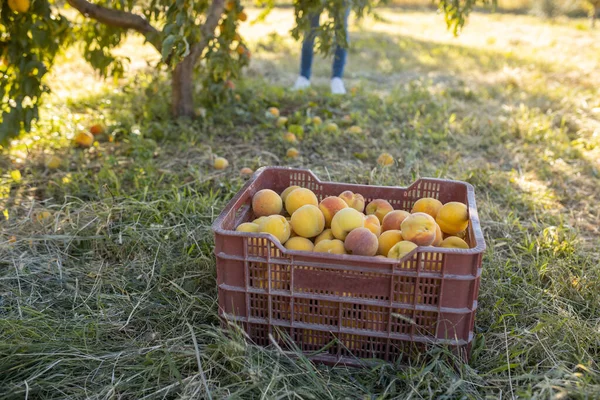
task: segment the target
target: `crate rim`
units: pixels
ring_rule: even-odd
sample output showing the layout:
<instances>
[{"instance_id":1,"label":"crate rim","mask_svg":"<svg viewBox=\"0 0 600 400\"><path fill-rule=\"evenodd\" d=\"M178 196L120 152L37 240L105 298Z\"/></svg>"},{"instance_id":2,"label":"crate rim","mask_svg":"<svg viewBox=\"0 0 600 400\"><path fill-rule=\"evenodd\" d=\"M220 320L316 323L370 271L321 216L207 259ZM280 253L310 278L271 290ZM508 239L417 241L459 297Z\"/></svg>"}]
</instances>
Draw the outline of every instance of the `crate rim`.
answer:
<instances>
[{"instance_id":1,"label":"crate rim","mask_svg":"<svg viewBox=\"0 0 600 400\"><path fill-rule=\"evenodd\" d=\"M410 190L422 180L458 183L463 184L467 188L468 210L474 234L475 247L468 249L443 248L428 246L419 246L400 259L384 259L379 257L369 256L350 255L346 254L342 255L291 250L284 247L273 235L266 233L239 232L234 230L224 229L222 225L226 215L233 211L235 205L246 191L256 180L261 174L268 170L277 170L293 172L302 172L310 174L319 184L339 184L343 182L325 181L318 178L310 169L275 166L266 166L258 169L246 183L226 205L211 226L212 231L217 234L253 238L264 238L286 255L302 257L309 257L315 255L321 258L342 261L375 261L383 265L400 264L413 257L416 252L425 253L436 253L466 255L474 255L484 253L486 246L476 206L474 188L470 183L457 180L424 177L420 177L406 187L401 186L357 185L373 188L394 188L406 190Z\"/></svg>"}]
</instances>

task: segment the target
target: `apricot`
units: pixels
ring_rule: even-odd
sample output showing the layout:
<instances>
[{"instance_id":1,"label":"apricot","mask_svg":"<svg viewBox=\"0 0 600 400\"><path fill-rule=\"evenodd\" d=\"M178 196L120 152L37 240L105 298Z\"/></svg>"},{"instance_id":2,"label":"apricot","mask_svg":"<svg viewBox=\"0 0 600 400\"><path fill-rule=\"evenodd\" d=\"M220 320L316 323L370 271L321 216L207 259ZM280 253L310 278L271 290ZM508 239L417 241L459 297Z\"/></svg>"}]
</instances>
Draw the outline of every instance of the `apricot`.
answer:
<instances>
[{"instance_id":1,"label":"apricot","mask_svg":"<svg viewBox=\"0 0 600 400\"><path fill-rule=\"evenodd\" d=\"M331 221L333 217L336 213L342 209L347 208L348 206L345 201L338 197L330 196L322 200L319 204L319 208L323 214L325 219L325 225L328 229L331 225Z\"/></svg>"},{"instance_id":2,"label":"apricot","mask_svg":"<svg viewBox=\"0 0 600 400\"><path fill-rule=\"evenodd\" d=\"M285 202L285 207L289 215L293 215L294 212L301 207L308 204L318 206L318 200L315 194L311 190L304 188L299 188L290 192L287 196Z\"/></svg>"},{"instance_id":3,"label":"apricot","mask_svg":"<svg viewBox=\"0 0 600 400\"><path fill-rule=\"evenodd\" d=\"M215 169L220 170L226 169L228 166L229 165L228 160L222 157L216 157L214 161L214 165L213 165Z\"/></svg>"},{"instance_id":4,"label":"apricot","mask_svg":"<svg viewBox=\"0 0 600 400\"><path fill-rule=\"evenodd\" d=\"M236 229L236 231L241 232L255 232L253 233L259 232L259 225L256 223L251 222L247 222L239 225Z\"/></svg>"},{"instance_id":5,"label":"apricot","mask_svg":"<svg viewBox=\"0 0 600 400\"><path fill-rule=\"evenodd\" d=\"M448 248L469 249L469 245L462 239L458 237L454 236L450 236L448 237L442 241L439 247L446 248Z\"/></svg>"},{"instance_id":6,"label":"apricot","mask_svg":"<svg viewBox=\"0 0 600 400\"><path fill-rule=\"evenodd\" d=\"M278 214L282 211L282 202L281 198L277 193L272 190L268 189L262 189L255 194L252 199L252 208L254 215L258 217L271 215Z\"/></svg>"},{"instance_id":7,"label":"apricot","mask_svg":"<svg viewBox=\"0 0 600 400\"><path fill-rule=\"evenodd\" d=\"M435 219L440 209L443 205L439 200L432 198L428 197L426 198L421 198L415 202L411 211L412 213L421 212L428 214Z\"/></svg>"},{"instance_id":8,"label":"apricot","mask_svg":"<svg viewBox=\"0 0 600 400\"><path fill-rule=\"evenodd\" d=\"M401 227L403 238L416 244L422 246L426 246L430 245L435 241L436 235L436 222L430 215L423 213L414 213L409 216L402 222Z\"/></svg>"},{"instance_id":9,"label":"apricot","mask_svg":"<svg viewBox=\"0 0 600 400\"><path fill-rule=\"evenodd\" d=\"M295 148L292 147L287 150L286 155L289 158L297 158L299 155L299 151Z\"/></svg>"},{"instance_id":10,"label":"apricot","mask_svg":"<svg viewBox=\"0 0 600 400\"><path fill-rule=\"evenodd\" d=\"M347 236L345 240L344 246L347 252L354 255L373 256L375 255L378 249L378 243L377 236L368 229L366 228L358 228L351 231Z\"/></svg>"},{"instance_id":11,"label":"apricot","mask_svg":"<svg viewBox=\"0 0 600 400\"><path fill-rule=\"evenodd\" d=\"M400 230L402 222L411 214L406 211L402 210L394 210L385 215L382 221L382 232L390 230Z\"/></svg>"},{"instance_id":12,"label":"apricot","mask_svg":"<svg viewBox=\"0 0 600 400\"><path fill-rule=\"evenodd\" d=\"M310 240L300 236L296 236L289 239L285 244L286 249L290 250L301 251L313 251L314 245Z\"/></svg>"},{"instance_id":13,"label":"apricot","mask_svg":"<svg viewBox=\"0 0 600 400\"><path fill-rule=\"evenodd\" d=\"M392 247L388 253L387 257L389 258L400 259L418 247L415 243L408 241L400 241Z\"/></svg>"},{"instance_id":14,"label":"apricot","mask_svg":"<svg viewBox=\"0 0 600 400\"><path fill-rule=\"evenodd\" d=\"M381 223L385 215L393 211L393 206L387 201L383 199L375 199L368 204L365 209L366 214L368 215L375 214Z\"/></svg>"},{"instance_id":15,"label":"apricot","mask_svg":"<svg viewBox=\"0 0 600 400\"><path fill-rule=\"evenodd\" d=\"M468 226L469 218L468 209L465 204L458 202L448 202L441 207L436 217L436 221L439 225L442 231L442 232L453 235L465 230Z\"/></svg>"},{"instance_id":16,"label":"apricot","mask_svg":"<svg viewBox=\"0 0 600 400\"><path fill-rule=\"evenodd\" d=\"M291 231L290 225L287 220L283 216L279 215L271 215L262 220L259 225L259 232L264 233L269 233L275 237L279 242L283 244L289 239Z\"/></svg>"},{"instance_id":17,"label":"apricot","mask_svg":"<svg viewBox=\"0 0 600 400\"><path fill-rule=\"evenodd\" d=\"M286 132L283 137L285 141L289 142L290 143L297 143L297 138L295 134L291 132Z\"/></svg>"},{"instance_id":18,"label":"apricot","mask_svg":"<svg viewBox=\"0 0 600 400\"><path fill-rule=\"evenodd\" d=\"M84 131L80 131L75 137L75 142L78 146L83 147L91 147L94 141L94 137L91 133Z\"/></svg>"},{"instance_id":19,"label":"apricot","mask_svg":"<svg viewBox=\"0 0 600 400\"><path fill-rule=\"evenodd\" d=\"M293 185L291 186L290 186L283 191L280 196L282 200L283 203L285 203L287 196L294 190L300 188L300 186Z\"/></svg>"},{"instance_id":20,"label":"apricot","mask_svg":"<svg viewBox=\"0 0 600 400\"><path fill-rule=\"evenodd\" d=\"M319 243L320 241L325 240L331 240L336 238L334 237L331 229L325 229L322 233L317 236L314 240L315 245Z\"/></svg>"},{"instance_id":21,"label":"apricot","mask_svg":"<svg viewBox=\"0 0 600 400\"><path fill-rule=\"evenodd\" d=\"M291 225L293 230L300 236L307 238L311 238L317 236L324 230L325 220L321 211L314 205L308 204L301 207L294 212L291 217Z\"/></svg>"},{"instance_id":22,"label":"apricot","mask_svg":"<svg viewBox=\"0 0 600 400\"><path fill-rule=\"evenodd\" d=\"M315 252L319 252L333 254L347 254L344 247L344 243L340 240L334 239L332 240L323 240L315 245L313 251Z\"/></svg>"},{"instance_id":23,"label":"apricot","mask_svg":"<svg viewBox=\"0 0 600 400\"><path fill-rule=\"evenodd\" d=\"M333 234L337 239L344 240L349 233L354 229L364 227L364 221L365 215L352 208L344 208L336 213L333 218L331 223L331 227Z\"/></svg>"},{"instance_id":24,"label":"apricot","mask_svg":"<svg viewBox=\"0 0 600 400\"><path fill-rule=\"evenodd\" d=\"M381 233L381 228L379 219L374 215L367 215L365 218L364 227L368 229L374 234L378 237Z\"/></svg>"},{"instance_id":25,"label":"apricot","mask_svg":"<svg viewBox=\"0 0 600 400\"><path fill-rule=\"evenodd\" d=\"M384 232L379 236L378 241L378 249L377 253L381 255L386 256L394 245L403 240L402 233L400 230L389 230Z\"/></svg>"},{"instance_id":26,"label":"apricot","mask_svg":"<svg viewBox=\"0 0 600 400\"><path fill-rule=\"evenodd\" d=\"M360 194L347 190L341 193L338 197L345 201L348 206L362 213L364 210L365 202L364 197Z\"/></svg>"}]
</instances>

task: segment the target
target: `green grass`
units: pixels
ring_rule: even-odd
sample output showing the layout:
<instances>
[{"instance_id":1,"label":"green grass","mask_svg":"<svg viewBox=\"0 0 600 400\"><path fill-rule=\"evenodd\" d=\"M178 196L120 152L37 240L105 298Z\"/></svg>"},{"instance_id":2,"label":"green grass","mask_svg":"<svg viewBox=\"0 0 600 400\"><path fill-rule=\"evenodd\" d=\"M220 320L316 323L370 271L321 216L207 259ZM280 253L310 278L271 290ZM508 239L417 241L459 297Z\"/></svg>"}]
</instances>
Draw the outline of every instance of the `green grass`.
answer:
<instances>
[{"instance_id":1,"label":"green grass","mask_svg":"<svg viewBox=\"0 0 600 400\"><path fill-rule=\"evenodd\" d=\"M296 72L297 46L279 34L263 35L281 26L255 25L245 34L264 33L254 44L255 61L238 90L242 100L207 109L205 118L174 123L167 115L168 81L141 68L118 85L77 78L84 69L79 58L64 57L56 81L63 93L48 100L37 130L15 142L0 158L0 203L7 217L0 226L0 399L26 398L333 398L387 399L396 398L598 398L600 394L600 237L600 164L600 100L594 95L599 77L590 72L599 58L580 56L598 44L598 32L580 32L574 22L547 24L528 17L476 15L460 39L451 39L441 24L422 31L436 18L428 13L383 12L388 21L354 28L347 83L357 91L344 98L330 97L323 86L302 95L284 90ZM237 174L241 167L257 168L264 165L285 165L309 168L325 179L366 184L406 185L421 175L463 180L474 185L487 246L475 329L476 339L470 364L461 364L441 347L403 367L380 363L365 369L317 366L274 347L266 350L246 343L240 331L223 332L218 323L211 223L245 181ZM287 159L283 131L263 116L269 106L276 106L295 124L305 128L298 160ZM93 150L72 148L69 137L98 119L107 123L107 133ZM328 134L304 122L313 114L341 125L339 134ZM391 151L398 163L384 170L374 163L381 151ZM215 154L229 159L231 168L221 172L210 167ZM43 160L56 153L64 160L59 170L46 170ZM327 77L329 63L318 59L314 73ZM505 29L519 31L519 42L507 38ZM347 133L350 125L362 126L363 134ZM548 32L543 43L537 42L539 31ZM10 172L19 170L23 179L15 181ZM47 219L36 219L44 210L50 213Z\"/></svg>"}]
</instances>

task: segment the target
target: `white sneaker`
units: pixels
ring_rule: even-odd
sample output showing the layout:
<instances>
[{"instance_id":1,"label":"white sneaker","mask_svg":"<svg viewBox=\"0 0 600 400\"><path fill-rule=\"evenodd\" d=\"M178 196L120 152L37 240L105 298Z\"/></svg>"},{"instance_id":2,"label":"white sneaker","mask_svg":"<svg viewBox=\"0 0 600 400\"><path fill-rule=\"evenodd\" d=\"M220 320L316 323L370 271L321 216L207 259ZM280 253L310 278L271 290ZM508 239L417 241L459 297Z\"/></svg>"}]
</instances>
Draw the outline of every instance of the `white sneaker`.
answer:
<instances>
[{"instance_id":1,"label":"white sneaker","mask_svg":"<svg viewBox=\"0 0 600 400\"><path fill-rule=\"evenodd\" d=\"M342 95L346 94L346 90L342 79L337 77L336 77L331 80L331 93L337 95Z\"/></svg>"},{"instance_id":2,"label":"white sneaker","mask_svg":"<svg viewBox=\"0 0 600 400\"><path fill-rule=\"evenodd\" d=\"M306 89L310 87L310 82L307 78L303 76L299 76L296 81L293 87L292 88L293 91L297 91Z\"/></svg>"}]
</instances>

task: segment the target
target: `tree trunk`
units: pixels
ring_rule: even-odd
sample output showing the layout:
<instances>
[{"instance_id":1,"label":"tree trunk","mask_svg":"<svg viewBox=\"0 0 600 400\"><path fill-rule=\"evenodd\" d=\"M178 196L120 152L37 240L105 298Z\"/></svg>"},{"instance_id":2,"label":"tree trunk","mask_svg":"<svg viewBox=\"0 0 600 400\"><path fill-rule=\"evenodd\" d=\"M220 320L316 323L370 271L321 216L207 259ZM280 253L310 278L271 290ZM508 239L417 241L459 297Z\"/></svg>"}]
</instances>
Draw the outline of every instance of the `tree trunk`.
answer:
<instances>
[{"instance_id":1,"label":"tree trunk","mask_svg":"<svg viewBox=\"0 0 600 400\"><path fill-rule=\"evenodd\" d=\"M193 91L194 86L193 84L194 58L188 56L181 62L177 65L172 73L172 113L174 117L194 117Z\"/></svg>"},{"instance_id":2,"label":"tree trunk","mask_svg":"<svg viewBox=\"0 0 600 400\"><path fill-rule=\"evenodd\" d=\"M595 6L593 6L591 13L590 20L591 28L595 28L595 23L596 17L598 13L598 8Z\"/></svg>"}]
</instances>

